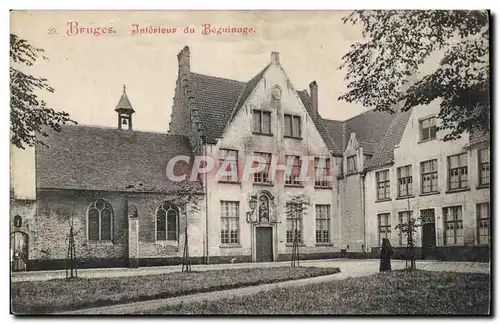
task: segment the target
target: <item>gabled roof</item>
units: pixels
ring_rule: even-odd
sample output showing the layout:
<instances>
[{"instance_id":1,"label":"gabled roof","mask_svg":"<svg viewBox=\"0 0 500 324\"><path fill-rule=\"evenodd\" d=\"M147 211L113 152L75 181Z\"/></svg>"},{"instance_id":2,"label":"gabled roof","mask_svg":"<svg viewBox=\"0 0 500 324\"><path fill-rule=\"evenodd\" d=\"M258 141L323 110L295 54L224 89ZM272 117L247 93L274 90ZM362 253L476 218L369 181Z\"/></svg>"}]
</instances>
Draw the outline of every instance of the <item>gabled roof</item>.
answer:
<instances>
[{"instance_id":1,"label":"gabled roof","mask_svg":"<svg viewBox=\"0 0 500 324\"><path fill-rule=\"evenodd\" d=\"M406 127L412 111L411 109L407 111L403 112L398 108L397 111L393 116L394 116L388 128L383 128L387 130L381 141L377 144L374 156L370 159L366 168L369 169L375 169L387 165L391 164L394 160L394 152L395 146L399 144L403 135L404 131Z\"/></svg>"},{"instance_id":2,"label":"gabled roof","mask_svg":"<svg viewBox=\"0 0 500 324\"><path fill-rule=\"evenodd\" d=\"M119 130L114 128L108 128L85 126L63 126L61 131L45 130L50 135L42 139L48 146L36 145L36 189L71 189L88 190L146 192L164 192L177 187L182 183L172 181L166 177L166 167L169 160L175 156L184 155L192 157L192 150L188 137L158 133ZM177 162L173 171L175 175L187 174L189 178L191 166L183 162Z\"/></svg>"},{"instance_id":3,"label":"gabled roof","mask_svg":"<svg viewBox=\"0 0 500 324\"><path fill-rule=\"evenodd\" d=\"M224 129L237 112L242 107L265 73L270 65L267 65L263 70L246 83L239 81L190 72L190 81L194 91L196 106L199 112L200 118L204 132L206 143L215 144L218 138L222 137ZM313 112L307 91L296 91L328 148L336 154L341 154L339 148L333 141L320 115Z\"/></svg>"},{"instance_id":4,"label":"gabled roof","mask_svg":"<svg viewBox=\"0 0 500 324\"><path fill-rule=\"evenodd\" d=\"M297 91L298 95L314 123L316 128L320 134L328 148L330 150L336 155L341 155L342 153L330 134L325 124L323 119L320 114L315 112L311 104L311 100L309 95L306 90L301 91Z\"/></svg>"},{"instance_id":5,"label":"gabled roof","mask_svg":"<svg viewBox=\"0 0 500 324\"><path fill-rule=\"evenodd\" d=\"M196 100L196 105L199 111L200 119L204 132L206 142L212 144L216 144L216 139L222 137L223 132L237 104L241 94L246 86L244 82L228 79L204 75L190 72L191 82Z\"/></svg>"}]
</instances>

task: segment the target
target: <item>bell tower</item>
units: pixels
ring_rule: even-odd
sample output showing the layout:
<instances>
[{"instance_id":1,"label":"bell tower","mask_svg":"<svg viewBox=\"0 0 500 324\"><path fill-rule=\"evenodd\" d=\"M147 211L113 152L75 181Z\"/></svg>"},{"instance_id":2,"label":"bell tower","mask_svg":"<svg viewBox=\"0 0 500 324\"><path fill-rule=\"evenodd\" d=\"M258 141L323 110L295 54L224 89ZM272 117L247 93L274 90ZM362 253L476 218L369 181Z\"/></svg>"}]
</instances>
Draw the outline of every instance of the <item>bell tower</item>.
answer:
<instances>
[{"instance_id":1,"label":"bell tower","mask_svg":"<svg viewBox=\"0 0 500 324\"><path fill-rule=\"evenodd\" d=\"M131 105L126 93L126 87L124 84L123 89L123 93L115 109L118 115L118 129L128 130L132 130L132 114L135 112Z\"/></svg>"}]
</instances>

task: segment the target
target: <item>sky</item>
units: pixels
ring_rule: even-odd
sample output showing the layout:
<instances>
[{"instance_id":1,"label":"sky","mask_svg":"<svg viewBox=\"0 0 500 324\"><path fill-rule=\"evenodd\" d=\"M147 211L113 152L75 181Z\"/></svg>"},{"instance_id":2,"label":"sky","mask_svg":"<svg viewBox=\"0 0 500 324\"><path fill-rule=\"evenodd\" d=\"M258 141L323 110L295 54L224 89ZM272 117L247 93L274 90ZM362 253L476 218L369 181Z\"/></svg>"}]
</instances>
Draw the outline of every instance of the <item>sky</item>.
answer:
<instances>
[{"instance_id":1,"label":"sky","mask_svg":"<svg viewBox=\"0 0 500 324\"><path fill-rule=\"evenodd\" d=\"M116 127L117 121L115 109L125 85L128 97L135 111L133 122L134 130L161 132L168 131L178 66L177 54L187 44L191 50L191 70L198 73L233 79L247 82L270 62L272 52L280 52L280 61L296 90L308 89L310 81L317 81L319 88L319 110L324 118L343 120L365 111L362 106L337 100L346 90L344 81L345 73L339 69L343 55L347 53L350 45L361 38L360 27L342 24L341 20L349 11L13 11L11 15L11 32L26 40L34 46L44 49L49 60L39 60L25 71L35 76L47 78L55 93L40 92L40 97L46 101L48 106L57 110L68 112L72 118L80 124ZM11 185L19 198L35 198L34 154L32 149L21 151L13 147L11 151ZM255 33L224 35L202 35L203 24L209 24L213 27L245 27L254 29ZM131 34L134 24L138 24L140 28L149 27L177 28L177 33L159 34ZM69 26L77 26L86 30L112 27L115 32L96 36L91 33L74 33L68 36ZM184 27L195 28L195 33L183 34Z\"/></svg>"}]
</instances>

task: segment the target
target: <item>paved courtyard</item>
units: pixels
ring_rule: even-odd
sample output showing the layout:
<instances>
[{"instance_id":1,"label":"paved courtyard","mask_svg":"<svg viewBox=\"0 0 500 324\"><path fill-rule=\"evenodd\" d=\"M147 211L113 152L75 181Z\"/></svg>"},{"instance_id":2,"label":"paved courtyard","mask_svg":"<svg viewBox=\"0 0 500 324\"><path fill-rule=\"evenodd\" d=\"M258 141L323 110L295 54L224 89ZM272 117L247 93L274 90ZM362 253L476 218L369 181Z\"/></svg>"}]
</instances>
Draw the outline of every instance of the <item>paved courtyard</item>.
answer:
<instances>
[{"instance_id":1,"label":"paved courtyard","mask_svg":"<svg viewBox=\"0 0 500 324\"><path fill-rule=\"evenodd\" d=\"M378 272L379 260L373 259L324 259L322 260L314 260L300 261L300 266L329 267L337 267L341 270L340 274L335 274L336 278L358 277L372 274ZM122 277L127 276L155 275L173 272L181 272L181 265L174 266L147 267L141 268L116 268L82 269L78 269L78 276L84 278ZM422 270L437 271L470 272L490 273L490 263L462 262L426 261L417 261L417 268ZM13 282L46 280L64 278L66 274L65 270L55 270L53 271L32 271L11 273L11 279ZM192 265L192 271L202 271L232 268L277 267L288 266L290 262L287 261L283 262L251 263L199 265ZM392 268L395 270L405 268L405 261L401 260L392 260Z\"/></svg>"}]
</instances>

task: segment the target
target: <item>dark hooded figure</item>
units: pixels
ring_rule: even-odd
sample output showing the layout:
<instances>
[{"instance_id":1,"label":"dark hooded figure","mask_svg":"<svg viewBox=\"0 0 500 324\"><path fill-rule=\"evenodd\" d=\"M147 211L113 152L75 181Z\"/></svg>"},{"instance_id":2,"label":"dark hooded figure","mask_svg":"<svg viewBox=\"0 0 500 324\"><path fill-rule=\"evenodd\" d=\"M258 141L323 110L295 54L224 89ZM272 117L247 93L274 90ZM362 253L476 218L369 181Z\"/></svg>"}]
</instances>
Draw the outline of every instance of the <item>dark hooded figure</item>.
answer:
<instances>
[{"instance_id":1,"label":"dark hooded figure","mask_svg":"<svg viewBox=\"0 0 500 324\"><path fill-rule=\"evenodd\" d=\"M392 248L388 239L383 237L381 251L380 268L380 272L385 271L390 271L391 269L391 259L393 252Z\"/></svg>"}]
</instances>

